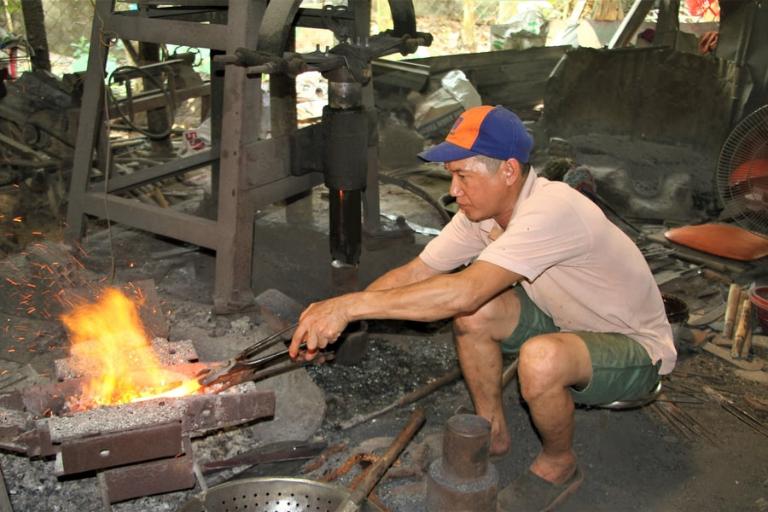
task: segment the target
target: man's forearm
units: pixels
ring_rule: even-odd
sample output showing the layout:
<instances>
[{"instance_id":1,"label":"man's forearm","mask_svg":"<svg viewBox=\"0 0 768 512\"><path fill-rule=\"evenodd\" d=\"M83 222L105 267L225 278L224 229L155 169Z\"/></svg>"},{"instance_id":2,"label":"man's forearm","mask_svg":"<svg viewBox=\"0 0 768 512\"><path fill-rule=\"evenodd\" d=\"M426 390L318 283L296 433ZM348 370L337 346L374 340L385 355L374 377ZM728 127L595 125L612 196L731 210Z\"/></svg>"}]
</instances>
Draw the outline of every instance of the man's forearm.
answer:
<instances>
[{"instance_id":1,"label":"man's forearm","mask_svg":"<svg viewBox=\"0 0 768 512\"><path fill-rule=\"evenodd\" d=\"M379 290L368 290L343 296L344 303L343 308L350 321L365 319L398 319L422 321L430 321L451 317L476 310L497 294L520 280L522 276L490 263L477 262L460 272L452 274L439 274L401 287Z\"/></svg>"},{"instance_id":2,"label":"man's forearm","mask_svg":"<svg viewBox=\"0 0 768 512\"><path fill-rule=\"evenodd\" d=\"M400 287L380 290L367 290L346 296L348 301L348 311L352 320L365 319L397 319L423 321L431 321L450 317L473 310L483 303L479 299L456 274L434 276L428 279Z\"/></svg>"},{"instance_id":3,"label":"man's forearm","mask_svg":"<svg viewBox=\"0 0 768 512\"><path fill-rule=\"evenodd\" d=\"M365 288L366 291L372 291L385 290L405 286L428 278L439 273L430 268L418 257L409 262L386 273L378 278Z\"/></svg>"}]
</instances>

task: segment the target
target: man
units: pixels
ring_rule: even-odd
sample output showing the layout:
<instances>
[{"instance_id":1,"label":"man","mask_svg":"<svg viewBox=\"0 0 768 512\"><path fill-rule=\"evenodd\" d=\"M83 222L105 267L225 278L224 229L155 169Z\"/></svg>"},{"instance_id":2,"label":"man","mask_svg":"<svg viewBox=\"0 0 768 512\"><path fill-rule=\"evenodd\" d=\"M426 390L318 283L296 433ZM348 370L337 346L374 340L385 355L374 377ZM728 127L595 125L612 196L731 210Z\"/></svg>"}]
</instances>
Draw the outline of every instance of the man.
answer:
<instances>
[{"instance_id":1,"label":"man","mask_svg":"<svg viewBox=\"0 0 768 512\"><path fill-rule=\"evenodd\" d=\"M526 473L499 494L499 510L548 510L574 491L583 479L572 447L574 402L596 405L648 395L661 375L671 371L677 358L661 296L643 256L630 239L607 219L596 205L566 185L538 177L527 163L533 142L517 115L501 107L480 106L462 113L444 142L419 156L428 161L443 162L452 177L450 191L461 210L416 259L383 275L362 292L348 294L311 305L303 313L289 349L296 358L300 342L307 342L307 359L336 339L349 322L361 319L402 319L426 321L452 317L459 361L477 413L491 421L491 455L503 455L512 447L501 399L502 352L519 352L518 383L542 442L542 449Z\"/></svg>"}]
</instances>

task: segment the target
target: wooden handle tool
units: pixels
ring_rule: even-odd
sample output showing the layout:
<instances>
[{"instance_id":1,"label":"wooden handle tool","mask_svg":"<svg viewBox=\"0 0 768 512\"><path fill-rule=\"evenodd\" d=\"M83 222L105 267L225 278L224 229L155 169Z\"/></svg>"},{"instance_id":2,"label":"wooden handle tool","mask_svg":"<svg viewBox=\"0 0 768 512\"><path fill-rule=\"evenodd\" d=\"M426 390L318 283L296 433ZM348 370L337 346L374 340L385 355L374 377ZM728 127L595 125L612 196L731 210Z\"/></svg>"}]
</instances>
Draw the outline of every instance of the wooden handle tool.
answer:
<instances>
[{"instance_id":1,"label":"wooden handle tool","mask_svg":"<svg viewBox=\"0 0 768 512\"><path fill-rule=\"evenodd\" d=\"M740 354L743 359L747 359L750 353L752 345L753 329L753 319L752 310L753 306L750 301L749 307L746 313L745 326L746 329L744 339L740 350Z\"/></svg>"},{"instance_id":2,"label":"wooden handle tool","mask_svg":"<svg viewBox=\"0 0 768 512\"><path fill-rule=\"evenodd\" d=\"M734 339L731 350L731 356L734 358L741 358L741 354L742 348L749 324L749 320L751 316L751 302L749 297L745 297L741 302L738 312L735 331L734 335Z\"/></svg>"},{"instance_id":3,"label":"wooden handle tool","mask_svg":"<svg viewBox=\"0 0 768 512\"><path fill-rule=\"evenodd\" d=\"M368 468L366 476L363 479L351 493L349 497L340 504L335 512L358 512L362 504L378 482L386 472L423 424L425 420L424 412L420 409L416 409L411 415L407 424L390 446L380 460Z\"/></svg>"},{"instance_id":4,"label":"wooden handle tool","mask_svg":"<svg viewBox=\"0 0 768 512\"><path fill-rule=\"evenodd\" d=\"M741 288L738 284L732 283L729 288L729 290L725 313L723 335L726 338L731 338L733 335L734 327L738 308L741 302L741 296L742 292Z\"/></svg>"}]
</instances>

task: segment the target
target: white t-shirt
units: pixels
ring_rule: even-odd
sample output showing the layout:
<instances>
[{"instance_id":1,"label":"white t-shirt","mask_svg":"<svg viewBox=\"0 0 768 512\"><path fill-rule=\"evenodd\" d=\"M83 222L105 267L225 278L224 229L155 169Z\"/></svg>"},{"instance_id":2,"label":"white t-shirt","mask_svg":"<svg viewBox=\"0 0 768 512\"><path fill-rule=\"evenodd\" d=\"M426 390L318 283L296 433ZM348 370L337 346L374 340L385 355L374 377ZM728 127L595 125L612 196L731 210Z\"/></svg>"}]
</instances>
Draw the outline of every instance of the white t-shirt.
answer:
<instances>
[{"instance_id":1,"label":"white t-shirt","mask_svg":"<svg viewBox=\"0 0 768 512\"><path fill-rule=\"evenodd\" d=\"M507 228L503 231L493 219L472 223L461 211L425 248L419 258L436 271L448 272L475 259L488 262L524 276L521 284L534 303L552 318L555 324L564 332L583 331L625 334L644 346L654 364L661 359L660 375L671 372L676 362L676 352L660 292L645 259L631 239L607 219L598 206L568 185L538 177L532 169L524 184Z\"/></svg>"}]
</instances>

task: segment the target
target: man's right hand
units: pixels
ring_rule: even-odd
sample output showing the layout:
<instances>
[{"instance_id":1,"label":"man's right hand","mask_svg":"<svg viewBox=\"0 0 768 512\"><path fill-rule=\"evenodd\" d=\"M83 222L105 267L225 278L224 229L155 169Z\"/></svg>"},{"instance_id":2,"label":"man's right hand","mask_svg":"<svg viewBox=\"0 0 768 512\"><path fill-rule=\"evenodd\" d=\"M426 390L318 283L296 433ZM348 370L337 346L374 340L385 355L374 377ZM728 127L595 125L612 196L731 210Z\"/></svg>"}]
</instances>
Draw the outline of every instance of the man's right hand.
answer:
<instances>
[{"instance_id":1,"label":"man's right hand","mask_svg":"<svg viewBox=\"0 0 768 512\"><path fill-rule=\"evenodd\" d=\"M296 359L302 355L299 348L302 343L306 343L306 347L303 353L304 360L311 360L316 356L318 351L323 349L337 340L350 321L348 304L350 295L345 295L312 304L302 312L298 326L294 332L289 349L290 358Z\"/></svg>"}]
</instances>

